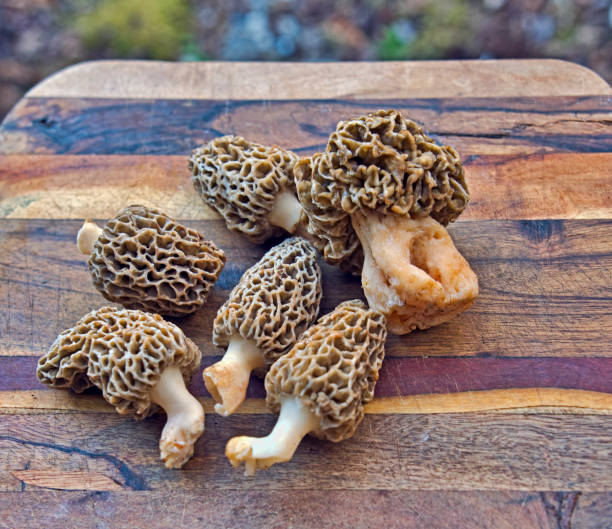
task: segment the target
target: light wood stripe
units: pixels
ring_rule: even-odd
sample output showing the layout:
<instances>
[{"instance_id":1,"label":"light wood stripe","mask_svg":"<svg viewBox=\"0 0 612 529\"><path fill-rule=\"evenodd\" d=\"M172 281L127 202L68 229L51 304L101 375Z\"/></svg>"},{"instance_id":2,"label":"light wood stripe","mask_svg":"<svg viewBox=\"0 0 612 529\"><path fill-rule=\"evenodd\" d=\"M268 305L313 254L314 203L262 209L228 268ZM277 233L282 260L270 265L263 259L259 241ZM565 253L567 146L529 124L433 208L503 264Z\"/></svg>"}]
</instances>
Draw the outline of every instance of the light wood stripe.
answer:
<instances>
[{"instance_id":1,"label":"light wood stripe","mask_svg":"<svg viewBox=\"0 0 612 529\"><path fill-rule=\"evenodd\" d=\"M2 176L0 183L0 217L13 218L109 219L124 205L138 203L160 208L175 218L189 220L212 220L220 217L205 205L193 189L185 156L92 155L8 155L0 157ZM504 156L487 156L471 157L464 161L472 200L460 220L519 219L595 219L612 217L612 198L609 184L612 179L612 153L556 153L534 155L526 157ZM594 188L602 191L593 194Z\"/></svg>"},{"instance_id":2,"label":"light wood stripe","mask_svg":"<svg viewBox=\"0 0 612 529\"><path fill-rule=\"evenodd\" d=\"M60 490L80 490L103 491L116 491L123 490L123 486L119 483L99 472L75 471L53 470L19 470L17 471L10 471L12 475L26 485L31 485L42 488L48 488Z\"/></svg>"},{"instance_id":3,"label":"light wood stripe","mask_svg":"<svg viewBox=\"0 0 612 529\"><path fill-rule=\"evenodd\" d=\"M365 406L366 413L375 415L388 414L408 415L419 414L463 413L489 411L513 411L517 413L524 413L530 409L538 413L538 408L545 408L546 412L612 414L612 394L581 390L550 388L519 388L497 390L473 391L458 393L417 395L376 399ZM32 410L51 410L63 412L75 412L113 413L114 409L99 396L86 395L79 396L63 391L6 391L0 392L0 413L19 413ZM236 414L270 414L263 399L247 399L237 411ZM210 398L199 398L206 413L214 413L214 401Z\"/></svg>"},{"instance_id":4,"label":"light wood stripe","mask_svg":"<svg viewBox=\"0 0 612 529\"><path fill-rule=\"evenodd\" d=\"M150 61L101 61L81 63L67 68L44 80L28 92L28 97L160 98L271 100L290 99L368 98L375 99L395 98L484 97L610 95L610 86L594 72L577 64L558 60L539 59L533 60L400 61L378 62L359 62L358 66L351 62L309 63L248 62L199 62L177 63Z\"/></svg>"}]
</instances>

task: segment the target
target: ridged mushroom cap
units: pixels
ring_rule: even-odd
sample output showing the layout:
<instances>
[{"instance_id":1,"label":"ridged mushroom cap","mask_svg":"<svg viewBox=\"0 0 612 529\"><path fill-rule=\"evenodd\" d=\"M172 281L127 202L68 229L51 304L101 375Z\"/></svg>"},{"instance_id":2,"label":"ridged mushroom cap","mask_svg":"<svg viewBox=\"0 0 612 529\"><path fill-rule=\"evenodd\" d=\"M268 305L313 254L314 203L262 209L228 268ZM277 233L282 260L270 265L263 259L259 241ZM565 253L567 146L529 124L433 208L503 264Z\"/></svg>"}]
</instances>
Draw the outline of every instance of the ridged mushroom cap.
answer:
<instances>
[{"instance_id":1,"label":"ridged mushroom cap","mask_svg":"<svg viewBox=\"0 0 612 529\"><path fill-rule=\"evenodd\" d=\"M227 347L232 336L239 335L243 338L254 342L259 350L263 353L266 370L281 356L288 352L300 336L316 319L322 294L321 287L321 272L317 262L316 250L310 243L300 237L292 237L269 250L256 264L247 270L232 291L228 299L218 311L213 327L213 343L220 347ZM257 370L256 374L263 376L265 371Z\"/></svg>"},{"instance_id":2,"label":"ridged mushroom cap","mask_svg":"<svg viewBox=\"0 0 612 529\"><path fill-rule=\"evenodd\" d=\"M149 398L149 392L157 383L161 374L167 367L174 366L179 368L186 383L200 366L201 353L197 346L175 325L162 319L160 315L134 310L120 309L112 307L103 307L82 317L73 328L67 329L58 336L48 352L38 360L37 377L45 385L59 389L70 389L80 392L94 385L101 390L105 399L121 414L133 414L138 418L143 418L159 409Z\"/></svg>"},{"instance_id":3,"label":"ridged mushroom cap","mask_svg":"<svg viewBox=\"0 0 612 529\"><path fill-rule=\"evenodd\" d=\"M443 225L455 220L466 207L469 197L462 163L453 147L439 145L431 138L424 134L421 127L393 110L386 110L338 123L336 131L331 134L325 152L300 160L294 168L298 196L308 218L307 230L314 236L314 243L328 261L358 274L363 260L359 242L350 222L350 215L359 210L373 210L384 213L389 212L413 218L429 215Z\"/></svg>"},{"instance_id":4,"label":"ridged mushroom cap","mask_svg":"<svg viewBox=\"0 0 612 529\"><path fill-rule=\"evenodd\" d=\"M266 146L246 140L242 137L229 135L217 138L193 151L189 161L193 184L203 201L223 217L229 229L242 234L255 243L260 243L271 237L282 234L283 230L271 224L268 219L268 215L274 206L279 192L285 189L295 193L293 168L299 157L293 153L276 146Z\"/></svg>"},{"instance_id":5,"label":"ridged mushroom cap","mask_svg":"<svg viewBox=\"0 0 612 529\"><path fill-rule=\"evenodd\" d=\"M139 205L133 205L122 210L106 224L96 242L88 263L94 285L108 301L119 303L127 308L144 310L171 316L179 316L192 313L202 305L219 276L225 264L224 252L198 232L182 225L159 210Z\"/></svg>"},{"instance_id":6,"label":"ridged mushroom cap","mask_svg":"<svg viewBox=\"0 0 612 529\"><path fill-rule=\"evenodd\" d=\"M320 420L320 428L312 435L335 442L351 437L364 415L363 404L372 400L375 386L384 356L384 345L386 337L386 320L382 313L368 308L361 300L351 300L339 304L334 311L320 318L318 322L304 333L289 353L279 358L271 367L265 379L268 406L275 412L280 412L281 400L285 397L299 397Z\"/></svg>"}]
</instances>

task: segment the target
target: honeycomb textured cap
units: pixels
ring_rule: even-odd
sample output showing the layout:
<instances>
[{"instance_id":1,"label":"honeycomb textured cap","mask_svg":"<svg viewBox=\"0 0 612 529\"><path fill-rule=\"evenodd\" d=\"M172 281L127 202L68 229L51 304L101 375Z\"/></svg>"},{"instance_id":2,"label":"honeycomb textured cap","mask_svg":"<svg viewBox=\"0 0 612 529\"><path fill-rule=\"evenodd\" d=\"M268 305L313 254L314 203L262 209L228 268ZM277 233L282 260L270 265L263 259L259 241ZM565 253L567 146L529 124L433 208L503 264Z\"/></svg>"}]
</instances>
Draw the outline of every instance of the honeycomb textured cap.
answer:
<instances>
[{"instance_id":1,"label":"honeycomb textured cap","mask_svg":"<svg viewBox=\"0 0 612 529\"><path fill-rule=\"evenodd\" d=\"M465 208L469 199L463 166L457 153L452 147L439 145L431 138L424 134L421 127L394 110L386 110L338 123L336 131L331 134L325 152L300 162L294 169L298 195L308 217L307 229L315 236L315 244L332 264L337 264L353 271L361 266L362 255L356 252L357 241L348 217L357 210L372 210L415 218L429 215L443 225L455 220Z\"/></svg>"},{"instance_id":2,"label":"honeycomb textured cap","mask_svg":"<svg viewBox=\"0 0 612 529\"><path fill-rule=\"evenodd\" d=\"M282 397L299 397L320 420L320 429L312 435L336 442L351 437L364 415L363 404L372 400L375 386L384 356L384 345L386 337L386 320L382 313L368 308L360 300L351 300L338 305L334 311L320 318L316 325L307 330L288 354L279 358L271 367L265 379L268 406L275 412L279 413Z\"/></svg>"},{"instance_id":3,"label":"honeycomb textured cap","mask_svg":"<svg viewBox=\"0 0 612 529\"><path fill-rule=\"evenodd\" d=\"M213 328L213 342L219 347L227 347L232 336L239 335L245 339L253 341L263 354L266 371L276 359L288 352L300 336L316 319L322 294L321 287L321 272L318 264L316 251L310 243L300 237L293 237L270 249L254 266L247 270L230 294L229 298L218 311ZM257 373L263 376L264 372Z\"/></svg>"},{"instance_id":4,"label":"honeycomb textured cap","mask_svg":"<svg viewBox=\"0 0 612 529\"><path fill-rule=\"evenodd\" d=\"M179 316L192 313L203 304L224 267L226 254L211 241L207 241L199 232L182 225L158 210L139 205L133 205L122 210L106 224L96 242L88 264L94 285L108 301L119 303L127 308L144 310L171 316Z\"/></svg>"},{"instance_id":5,"label":"honeycomb textured cap","mask_svg":"<svg viewBox=\"0 0 612 529\"><path fill-rule=\"evenodd\" d=\"M330 188L334 186L332 179L321 181L321 177L330 174L329 157L324 153L317 153L311 157L302 159L297 163L294 170L299 200L303 207L306 217L306 229L312 236L312 243L322 254L327 263L338 266L346 272L359 276L363 265L363 250L359 239L352 226L350 214L340 208L334 208L332 192Z\"/></svg>"},{"instance_id":6,"label":"honeycomb textured cap","mask_svg":"<svg viewBox=\"0 0 612 529\"><path fill-rule=\"evenodd\" d=\"M201 353L196 345L175 325L162 319L160 315L134 310L120 309L112 307L104 307L86 314L74 327L66 330L59 335L47 353L39 359L37 373L39 380L50 387L80 391L94 385L102 390L104 398L121 414L132 414L142 419L159 408L149 399L149 392L157 383L161 374L167 367L174 366L179 368L187 383L200 365Z\"/></svg>"},{"instance_id":7,"label":"honeycomb textured cap","mask_svg":"<svg viewBox=\"0 0 612 529\"><path fill-rule=\"evenodd\" d=\"M253 242L260 243L273 236L282 234L283 230L271 224L268 219L268 215L274 206L278 195L283 190L289 190L295 194L293 168L299 157L293 153L276 146L264 146L247 140L239 136L224 136L215 139L193 151L189 161L193 184L203 201L223 217L229 229L244 235Z\"/></svg>"}]
</instances>

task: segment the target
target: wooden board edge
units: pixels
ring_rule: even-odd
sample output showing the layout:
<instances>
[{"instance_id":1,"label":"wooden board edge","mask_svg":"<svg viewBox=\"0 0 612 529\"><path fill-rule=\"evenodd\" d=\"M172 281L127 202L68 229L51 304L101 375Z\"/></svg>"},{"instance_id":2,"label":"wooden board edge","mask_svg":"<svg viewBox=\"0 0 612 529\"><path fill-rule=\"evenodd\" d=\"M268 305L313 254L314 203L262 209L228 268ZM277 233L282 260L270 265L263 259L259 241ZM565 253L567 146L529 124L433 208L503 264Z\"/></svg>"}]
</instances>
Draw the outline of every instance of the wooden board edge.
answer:
<instances>
[{"instance_id":1,"label":"wooden board edge","mask_svg":"<svg viewBox=\"0 0 612 529\"><path fill-rule=\"evenodd\" d=\"M357 77L354 62L284 62L234 62L212 61L201 62L123 61L111 60L82 62L63 69L40 82L27 93L26 97L164 98L273 100L292 99L370 98L377 99L400 98L552 96L608 95L612 92L607 82L592 70L572 62L555 59L504 59L494 60L360 62Z\"/></svg>"}]
</instances>

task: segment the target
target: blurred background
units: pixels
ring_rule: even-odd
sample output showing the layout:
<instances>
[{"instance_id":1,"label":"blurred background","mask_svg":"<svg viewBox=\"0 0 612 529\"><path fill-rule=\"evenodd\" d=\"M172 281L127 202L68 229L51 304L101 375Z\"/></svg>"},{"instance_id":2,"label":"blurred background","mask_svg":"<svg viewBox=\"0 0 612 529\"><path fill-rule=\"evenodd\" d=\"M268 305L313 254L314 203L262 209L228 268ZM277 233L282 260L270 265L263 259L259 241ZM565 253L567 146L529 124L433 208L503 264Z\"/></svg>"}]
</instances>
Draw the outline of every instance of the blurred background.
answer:
<instances>
[{"instance_id":1,"label":"blurred background","mask_svg":"<svg viewBox=\"0 0 612 529\"><path fill-rule=\"evenodd\" d=\"M363 0L326 1L315 0L0 0L0 120L34 83L64 66L89 59L130 58L188 61L205 60L290 60L296 61L506 58L550 57L567 59L588 66L612 83L612 0L405 0L401 1Z\"/></svg>"}]
</instances>

